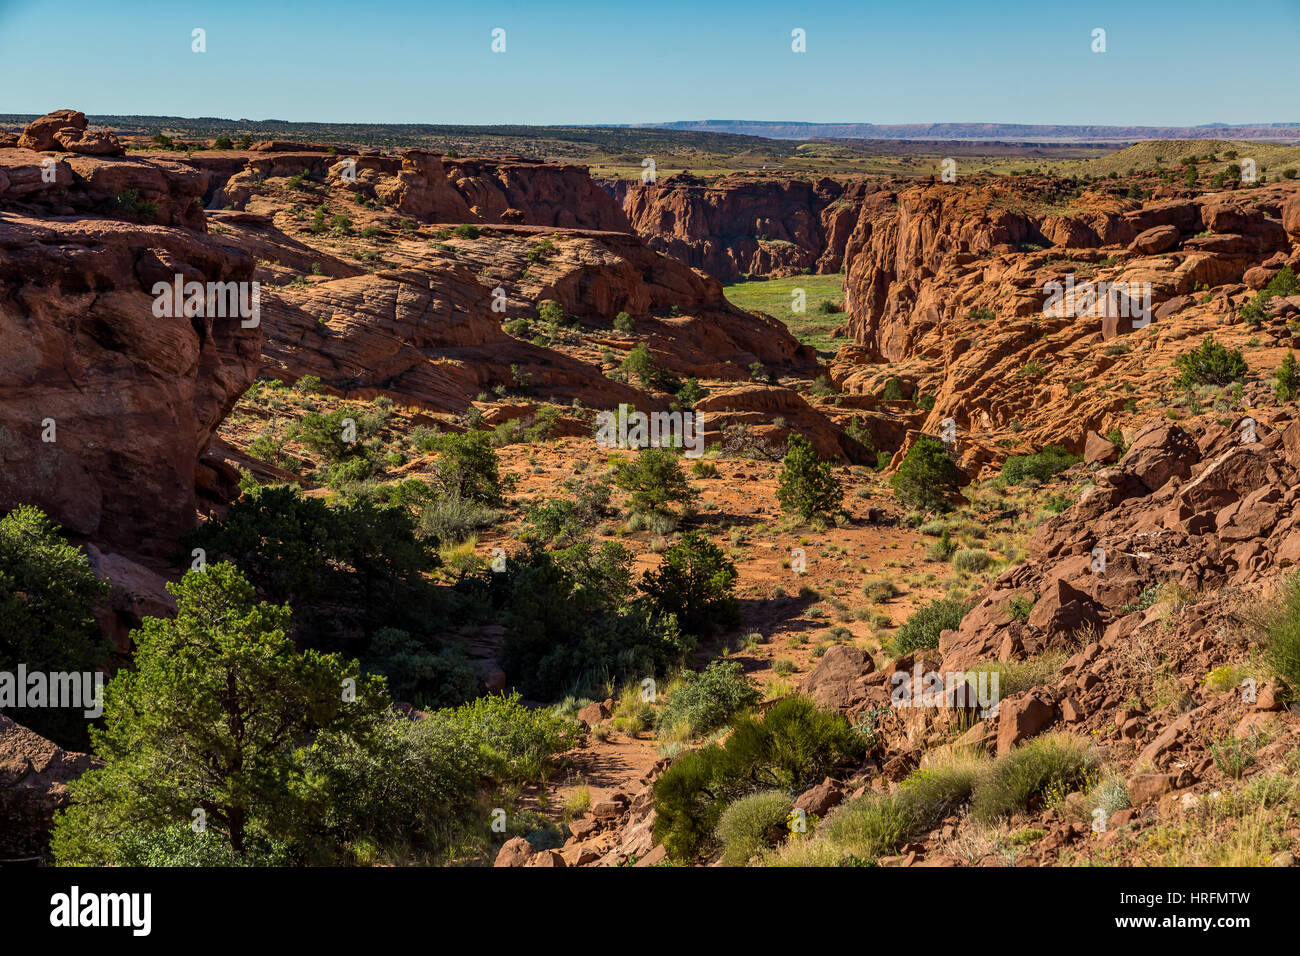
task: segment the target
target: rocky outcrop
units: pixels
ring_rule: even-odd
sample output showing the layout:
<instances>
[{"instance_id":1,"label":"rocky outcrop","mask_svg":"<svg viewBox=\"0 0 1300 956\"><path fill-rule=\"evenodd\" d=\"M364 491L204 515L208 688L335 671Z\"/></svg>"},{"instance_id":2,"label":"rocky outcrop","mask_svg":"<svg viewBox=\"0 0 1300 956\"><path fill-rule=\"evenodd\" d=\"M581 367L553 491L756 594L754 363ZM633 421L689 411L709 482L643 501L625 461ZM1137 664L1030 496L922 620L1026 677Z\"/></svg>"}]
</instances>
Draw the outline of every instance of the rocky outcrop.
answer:
<instances>
[{"instance_id":1,"label":"rocky outcrop","mask_svg":"<svg viewBox=\"0 0 1300 956\"><path fill-rule=\"evenodd\" d=\"M52 157L24 149L0 149L0 210L18 211L41 217L85 215L120 219L146 225L156 224L182 227L199 233L206 230L202 204L206 176L179 162L83 156Z\"/></svg>"},{"instance_id":2,"label":"rocky outcrop","mask_svg":"<svg viewBox=\"0 0 1300 956\"><path fill-rule=\"evenodd\" d=\"M695 411L701 415L706 444L725 443L729 429L742 425L752 437L775 448L784 448L791 435L799 435L810 443L821 459L846 462L856 460L859 456L850 445L850 441L840 428L792 389L756 384L744 384L714 391L695 405Z\"/></svg>"},{"instance_id":3,"label":"rocky outcrop","mask_svg":"<svg viewBox=\"0 0 1300 956\"><path fill-rule=\"evenodd\" d=\"M245 154L246 162L220 185L207 191L209 207L265 212L269 207L249 202L260 194L262 183L271 178L300 176L334 190L343 190L423 223L502 223L621 232L629 231L628 221L616 202L589 177L586 167L510 157L453 160L425 150L408 150L399 157L328 152L265 152ZM193 163L225 173L232 161L228 156L216 161L199 155Z\"/></svg>"},{"instance_id":4,"label":"rocky outcrop","mask_svg":"<svg viewBox=\"0 0 1300 956\"><path fill-rule=\"evenodd\" d=\"M646 409L666 403L630 385L611 380L590 357L530 343L531 333L505 334L502 324L519 319L534 323L543 301L557 301L569 318L596 332L588 342L618 355L631 349L639 340L614 331L609 324L620 311L629 313L659 366L679 376L744 379L754 361L775 369L810 366L807 354L780 324L729 306L717 282L649 249L633 235L549 230L532 227L500 227L472 238L449 237L441 254L420 240L397 242L388 254L395 268L286 289L267 299L267 371L290 379L313 374L344 394L367 396L382 392L434 411L462 412L482 390L525 381L528 396L567 404L577 399L589 407L610 408L623 401ZM226 241L241 242L240 224L233 224ZM267 230L259 226L259 241L266 241ZM551 251L528 258L539 247Z\"/></svg>"},{"instance_id":5,"label":"rocky outcrop","mask_svg":"<svg viewBox=\"0 0 1300 956\"><path fill-rule=\"evenodd\" d=\"M624 232L629 231L629 222L616 203L591 179L585 166L539 162L517 157L512 159L443 159L446 179L465 202L474 218L467 220L450 219L446 221L516 222L520 224ZM512 209L521 215L507 216Z\"/></svg>"},{"instance_id":6,"label":"rocky outcrop","mask_svg":"<svg viewBox=\"0 0 1300 956\"><path fill-rule=\"evenodd\" d=\"M93 767L94 761L90 756L65 750L7 717L0 714L0 822L0 861L24 861L39 858L47 851L53 814L68 804L67 784Z\"/></svg>"},{"instance_id":7,"label":"rocky outcrop","mask_svg":"<svg viewBox=\"0 0 1300 956\"><path fill-rule=\"evenodd\" d=\"M90 129L84 113L62 108L35 120L27 126L17 142L19 148L37 151L61 151L94 156L122 156L125 151L115 134L105 129Z\"/></svg>"},{"instance_id":8,"label":"rocky outcrop","mask_svg":"<svg viewBox=\"0 0 1300 956\"><path fill-rule=\"evenodd\" d=\"M1091 278L1136 284L1151 282L1153 306L1201 286L1237 281L1252 264L1291 247L1283 221L1274 218L1279 196L1272 192L1242 200L1219 195L1141 205L1104 194L1077 194L1079 187L1062 180L1014 180L913 186L890 195L894 204L865 203L846 251L845 308L848 314L846 333L880 359L898 361L927 348L927 333L961 324L972 311L986 310L1000 318L1045 313L1051 306L1037 270L1046 256L1031 254L1048 247L1072 252L1057 259L1110 262L1126 251L1133 255L1110 275L1079 275L1078 283ZM1117 255L1078 256L1075 250L1095 250L1114 246Z\"/></svg>"},{"instance_id":9,"label":"rocky outcrop","mask_svg":"<svg viewBox=\"0 0 1300 956\"><path fill-rule=\"evenodd\" d=\"M829 178L810 180L787 177L732 176L710 181L680 174L653 184L623 181L606 181L606 187L621 204L632 227L654 249L673 256L726 282L746 276L784 276L809 271L821 274L837 273L863 197L872 189L860 181L846 185Z\"/></svg>"},{"instance_id":10,"label":"rocky outcrop","mask_svg":"<svg viewBox=\"0 0 1300 956\"><path fill-rule=\"evenodd\" d=\"M1077 196L1060 180L918 185L895 194L877 194L865 202L846 256L845 302L854 345L842 349L831 369L831 381L856 401L881 400L894 382L905 396L933 398L919 427L910 426L893 461L897 464L920 433L939 434L946 420L955 425L957 462L972 476L986 475L1010 454L1027 454L1058 443L1074 454L1088 454L1088 434L1094 433L1091 455L1106 457L1096 440L1127 424L1124 412L1142 400L1160 404L1172 378L1147 374L1151 368L1166 368L1210 332L1223 336L1224 313L1238 312L1255 294L1243 281L1256 268L1256 287L1288 264L1300 267L1300 252L1280 218L1297 192L1294 184L1280 183L1239 195L1218 194L1144 204L1103 194ZM1263 330L1280 346L1300 342L1287 320L1293 313L1289 298L1274 299ZM1068 216L1043 214L1043 207L1071 202L1080 208ZM1109 378L1126 381L1127 396L1092 384ZM1246 383L1251 403L1265 400L1264 383ZM1061 248L1053 240L1081 244Z\"/></svg>"},{"instance_id":11,"label":"rocky outcrop","mask_svg":"<svg viewBox=\"0 0 1300 956\"><path fill-rule=\"evenodd\" d=\"M0 172L9 183L0 192L0 329L9 345L0 363L0 511L24 502L40 506L69 532L112 544L115 550L156 555L173 553L182 532L194 523L198 461L212 433L257 372L262 339L260 326L246 327L241 317L159 316L154 284L183 281L248 283L253 277L253 258L191 227L203 227L198 180L187 167L133 160L81 156L55 162L55 182L42 182L40 155L26 150L0 150ZM128 206L102 203L129 188L137 193ZM168 225L145 225L139 202L153 206L154 219ZM100 212L100 217L66 218L81 210Z\"/></svg>"}]
</instances>

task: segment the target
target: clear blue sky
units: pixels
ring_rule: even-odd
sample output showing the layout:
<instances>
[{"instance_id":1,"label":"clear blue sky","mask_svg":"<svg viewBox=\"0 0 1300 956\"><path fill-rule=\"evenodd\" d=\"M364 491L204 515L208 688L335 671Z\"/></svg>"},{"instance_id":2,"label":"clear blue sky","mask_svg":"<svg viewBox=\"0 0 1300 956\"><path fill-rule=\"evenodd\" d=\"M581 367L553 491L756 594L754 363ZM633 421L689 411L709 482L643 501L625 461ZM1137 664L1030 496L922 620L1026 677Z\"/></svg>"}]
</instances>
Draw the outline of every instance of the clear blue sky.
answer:
<instances>
[{"instance_id":1,"label":"clear blue sky","mask_svg":"<svg viewBox=\"0 0 1300 956\"><path fill-rule=\"evenodd\" d=\"M1300 0L1126 0L1122 2L899 0L890 3L693 0L510 3L425 0L218 0L0 0L0 112L42 113L62 106L100 114L142 114L337 122L583 124L738 119L826 122L978 122L1133 125L1300 121ZM807 53L791 53L790 34L796 26L807 31ZM193 27L207 30L207 53L190 52ZM1107 30L1107 54L1090 52L1094 27ZM506 29L506 53L490 52L491 30Z\"/></svg>"}]
</instances>

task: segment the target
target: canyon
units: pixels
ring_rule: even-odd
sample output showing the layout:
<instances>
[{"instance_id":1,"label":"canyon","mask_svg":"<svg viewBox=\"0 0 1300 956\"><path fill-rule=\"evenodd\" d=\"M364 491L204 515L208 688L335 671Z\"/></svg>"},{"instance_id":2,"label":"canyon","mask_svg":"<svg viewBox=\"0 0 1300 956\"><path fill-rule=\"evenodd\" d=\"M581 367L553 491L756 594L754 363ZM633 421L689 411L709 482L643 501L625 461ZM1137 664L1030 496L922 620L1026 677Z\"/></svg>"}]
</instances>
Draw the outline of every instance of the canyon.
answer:
<instances>
[{"instance_id":1,"label":"canyon","mask_svg":"<svg viewBox=\"0 0 1300 956\"><path fill-rule=\"evenodd\" d=\"M1005 695L995 717L940 704L890 714L869 764L797 797L821 817L852 797L891 792L933 753L960 744L999 756L1050 730L1085 733L1103 742L1134 798L1112 829L1156 827L1174 800L1200 801L1226 785L1206 734L1237 738L1270 721L1260 759L1281 759L1299 736L1276 680L1255 701L1205 683L1214 668L1244 666L1249 643L1237 624L1242 604L1262 603L1300 561L1300 421L1270 381L1300 340L1300 291L1264 294L1300 269L1300 182L1277 178L1251 186L1167 183L1153 170L1122 179L976 175L959 179L684 173L648 183L599 177L585 166L506 155L475 157L268 140L244 150L136 150L64 109L0 141L0 331L0 513L28 503L44 510L114 587L100 620L123 661L141 619L171 613L179 543L198 522L225 514L249 480L293 482L313 497L334 494L300 447L269 461L257 444L301 411L273 393L306 389L330 410L353 411L386 401L404 425L447 433L547 423L546 443L506 442L500 456L521 482L517 514L553 498L577 469L607 464L591 443L593 417L627 405L644 412L692 411L717 464L693 473L708 498L693 517L736 550L746 588L745 629L791 639L780 651L761 640L735 650L778 699L798 691L855 721L888 707L892 675L1060 658L1043 680ZM614 697L583 708L582 722L608 734L574 756L588 771L616 758L625 768L554 850L505 842L497 865L651 865L667 856L654 837L653 782L669 764L642 735L611 730ZM64 750L0 715L0 807L21 824L0 847L13 857L42 854L51 816L92 757ZM924 559L927 516L896 502L887 485L924 437L943 435L961 475L966 549L999 554L987 571L937 580L947 560ZM843 274L838 352L827 364L793 332L802 315L738 309L726 283ZM839 521L812 532L784 520L775 500L784 446L797 434L857 489ZM888 657L892 598L863 603L860 593L884 574L914 577L895 609L912 611L956 588L971 608L934 646ZM155 285L178 282L258 284L260 321L157 312ZM1179 360L1207 336L1248 356L1251 375L1234 388L1197 392L1174 382ZM1150 289L1150 321L1088 310L1048 293L1068 281ZM1092 838L1078 820L1039 807L1018 822L1043 832L1028 861L1066 863ZM1052 446L1072 458L1064 474L1019 491L993 485L1008 462ZM881 859L899 865L953 860L954 814ZM498 662L499 627L487 623L468 634L486 691L516 680ZM380 477L394 483L432 473L436 457L418 449L386 464ZM667 540L644 528L605 535L634 544L638 569L654 567ZM1145 647L1177 698L1151 700L1132 648ZM843 634L805 648L824 594ZM518 535L493 528L468 546L519 550ZM814 566L806 579L789 569L794 548Z\"/></svg>"}]
</instances>

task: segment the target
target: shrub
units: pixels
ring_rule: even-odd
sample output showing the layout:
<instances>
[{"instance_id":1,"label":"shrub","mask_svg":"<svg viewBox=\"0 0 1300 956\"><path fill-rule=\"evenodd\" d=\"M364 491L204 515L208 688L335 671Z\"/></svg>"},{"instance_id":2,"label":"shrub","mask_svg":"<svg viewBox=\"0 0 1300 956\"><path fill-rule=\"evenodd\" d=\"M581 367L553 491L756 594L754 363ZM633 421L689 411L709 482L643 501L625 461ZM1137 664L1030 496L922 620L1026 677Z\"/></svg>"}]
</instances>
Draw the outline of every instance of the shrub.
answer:
<instances>
[{"instance_id":1,"label":"shrub","mask_svg":"<svg viewBox=\"0 0 1300 956\"><path fill-rule=\"evenodd\" d=\"M500 507L503 503L503 486L499 471L499 459L492 446L491 437L488 432L473 430L462 433L439 436L437 443L439 455L434 467L435 479L445 495L455 494L463 499L491 507Z\"/></svg>"},{"instance_id":2,"label":"shrub","mask_svg":"<svg viewBox=\"0 0 1300 956\"><path fill-rule=\"evenodd\" d=\"M719 747L713 745L703 750L689 751L681 755L660 775L653 788L656 811L654 838L663 845L669 856L676 860L692 861L707 847L725 804L716 798L713 791Z\"/></svg>"},{"instance_id":3,"label":"shrub","mask_svg":"<svg viewBox=\"0 0 1300 956\"><path fill-rule=\"evenodd\" d=\"M287 634L290 610L256 601L254 589L231 564L219 563L186 574L179 585L167 586L179 601L176 619L147 618L134 635L137 648L133 670L121 669L104 690L104 726L91 731L96 756L105 763L70 785L73 803L56 821L53 848L60 863L114 863L119 832L136 827L158 829L189 817L193 807L204 807L210 828L222 834L236 856L269 841L291 843L305 839L311 828L306 788L285 784L303 777L301 742L328 731L364 736L389 705L380 679L363 677L356 664L313 651L298 652ZM356 690L355 701L345 703L339 690L347 679Z\"/></svg>"},{"instance_id":4,"label":"shrub","mask_svg":"<svg viewBox=\"0 0 1300 956\"><path fill-rule=\"evenodd\" d=\"M236 854L217 832L206 830L196 834L188 824L179 823L158 829L132 828L121 833L114 848L114 865L141 867L217 867L284 866L288 863L282 846L270 846L267 851Z\"/></svg>"},{"instance_id":5,"label":"shrub","mask_svg":"<svg viewBox=\"0 0 1300 956\"><path fill-rule=\"evenodd\" d=\"M1252 736L1237 738L1234 734L1216 735L1208 744L1210 752L1216 766L1225 777L1239 781L1251 765L1255 763L1258 741Z\"/></svg>"},{"instance_id":6,"label":"shrub","mask_svg":"<svg viewBox=\"0 0 1300 956\"><path fill-rule=\"evenodd\" d=\"M629 505L635 513L670 515L669 505L675 502L684 503L690 500L690 490L675 451L668 448L651 447L639 451L632 458L620 460L615 468L614 485L629 495Z\"/></svg>"},{"instance_id":7,"label":"shrub","mask_svg":"<svg viewBox=\"0 0 1300 956\"><path fill-rule=\"evenodd\" d=\"M477 226L470 224L462 224L457 226L452 230L454 235L460 238L470 239L474 239L479 236L481 231Z\"/></svg>"},{"instance_id":8,"label":"shrub","mask_svg":"<svg viewBox=\"0 0 1300 956\"><path fill-rule=\"evenodd\" d=\"M395 628L383 628L376 632L370 644L367 657L362 663L367 672L383 675L394 698L425 709L458 705L475 697L478 685L476 672L462 652L449 647L433 648L413 638L407 631Z\"/></svg>"},{"instance_id":9,"label":"shrub","mask_svg":"<svg viewBox=\"0 0 1300 956\"><path fill-rule=\"evenodd\" d=\"M701 672L685 671L681 677L681 683L670 694L665 705L657 716L656 727L671 731L684 725L690 736L701 736L725 725L738 714L758 703L762 696L755 682L746 675L740 661L713 661Z\"/></svg>"},{"instance_id":10,"label":"shrub","mask_svg":"<svg viewBox=\"0 0 1300 956\"><path fill-rule=\"evenodd\" d=\"M889 649L897 657L917 649L938 647L940 631L957 628L972 605L949 598L935 600L913 612L895 634Z\"/></svg>"},{"instance_id":11,"label":"shrub","mask_svg":"<svg viewBox=\"0 0 1300 956\"><path fill-rule=\"evenodd\" d=\"M1248 326L1256 326L1262 322L1266 315L1269 302L1275 297L1293 296L1300 292L1300 281L1290 267L1283 267L1241 310L1241 316Z\"/></svg>"},{"instance_id":12,"label":"shrub","mask_svg":"<svg viewBox=\"0 0 1300 956\"><path fill-rule=\"evenodd\" d=\"M156 221L158 208L156 203L143 200L135 189L127 189L116 194L108 203L109 212L136 220L145 224L150 224Z\"/></svg>"},{"instance_id":13,"label":"shrub","mask_svg":"<svg viewBox=\"0 0 1300 956\"><path fill-rule=\"evenodd\" d=\"M669 388L674 384L672 377L658 366L653 357L647 344L642 342L628 352L621 364L621 370L631 378L636 378L644 387L656 389Z\"/></svg>"},{"instance_id":14,"label":"shrub","mask_svg":"<svg viewBox=\"0 0 1300 956\"><path fill-rule=\"evenodd\" d=\"M1174 384L1183 387L1211 384L1216 385L1227 385L1244 379L1248 373L1248 368L1240 351L1227 348L1216 342L1212 334L1207 334L1199 347L1175 358L1175 366L1180 370Z\"/></svg>"},{"instance_id":15,"label":"shrub","mask_svg":"<svg viewBox=\"0 0 1300 956\"><path fill-rule=\"evenodd\" d=\"M932 436L921 435L911 447L891 481L896 497L903 506L925 510L950 510L949 499L956 493L959 486L960 473L943 443Z\"/></svg>"},{"instance_id":16,"label":"shrub","mask_svg":"<svg viewBox=\"0 0 1300 956\"><path fill-rule=\"evenodd\" d=\"M695 377L688 377L676 394L677 403L684 409L691 409L708 394L708 389L701 386Z\"/></svg>"},{"instance_id":17,"label":"shrub","mask_svg":"<svg viewBox=\"0 0 1300 956\"><path fill-rule=\"evenodd\" d=\"M368 455L364 440L367 436L366 426L374 424L352 409L340 408L328 413L308 413L302 416L296 427L296 437L310 448L312 452L331 464Z\"/></svg>"},{"instance_id":18,"label":"shrub","mask_svg":"<svg viewBox=\"0 0 1300 956\"><path fill-rule=\"evenodd\" d=\"M811 840L790 844L777 853L765 855L763 862L790 865L817 863L824 865L861 865L880 856L895 853L906 843L938 825L941 820L964 805L987 769L986 760L958 754L939 764L915 771L891 794L869 793L847 802L830 814L818 828Z\"/></svg>"},{"instance_id":19,"label":"shrub","mask_svg":"<svg viewBox=\"0 0 1300 956\"><path fill-rule=\"evenodd\" d=\"M538 308L538 319L551 327L556 328L565 325L567 320L562 306L554 300L546 300Z\"/></svg>"},{"instance_id":20,"label":"shrub","mask_svg":"<svg viewBox=\"0 0 1300 956\"><path fill-rule=\"evenodd\" d=\"M290 603L295 611L295 636L306 646L338 651L346 646L355 656L364 656L367 637L382 627L422 628L437 596L434 587L423 575L437 566L437 555L416 536L415 518L408 502L420 499L410 488L393 488L391 504L362 499L329 506L322 499L303 497L291 486L268 486L247 491L222 520L207 521L185 537L185 549L204 548L208 561L231 560L255 583L261 596L278 603Z\"/></svg>"},{"instance_id":21,"label":"shrub","mask_svg":"<svg viewBox=\"0 0 1300 956\"><path fill-rule=\"evenodd\" d=\"M1294 400L1300 392L1300 375L1297 371L1297 364L1293 349L1289 348L1277 370L1275 380L1275 396L1279 403Z\"/></svg>"},{"instance_id":22,"label":"shrub","mask_svg":"<svg viewBox=\"0 0 1300 956\"><path fill-rule=\"evenodd\" d=\"M738 606L733 592L737 574L734 564L726 558L725 553L699 531L688 531L664 555L659 567L643 575L642 588L663 612L675 615L680 626L688 633L702 635L710 634L717 625L736 623L739 618Z\"/></svg>"},{"instance_id":23,"label":"shrub","mask_svg":"<svg viewBox=\"0 0 1300 956\"><path fill-rule=\"evenodd\" d=\"M550 238L544 238L532 246L527 252L526 257L529 262L536 262L556 252L556 246Z\"/></svg>"},{"instance_id":24,"label":"shrub","mask_svg":"<svg viewBox=\"0 0 1300 956\"><path fill-rule=\"evenodd\" d=\"M632 334L635 330L635 322L628 312L624 311L620 311L616 316L612 324L614 329L626 334Z\"/></svg>"},{"instance_id":25,"label":"shrub","mask_svg":"<svg viewBox=\"0 0 1300 956\"><path fill-rule=\"evenodd\" d=\"M433 495L419 512L418 525L420 532L442 545L449 545L463 541L472 533L495 523L502 513L478 502L462 498L458 490Z\"/></svg>"},{"instance_id":26,"label":"shrub","mask_svg":"<svg viewBox=\"0 0 1300 956\"><path fill-rule=\"evenodd\" d=\"M948 561L959 547L951 539L949 528L945 527L941 531L939 539L932 543L926 550L926 555L929 560L936 561Z\"/></svg>"},{"instance_id":27,"label":"shrub","mask_svg":"<svg viewBox=\"0 0 1300 956\"><path fill-rule=\"evenodd\" d=\"M954 569L962 572L977 573L986 569L993 561L992 557L988 552L977 549L968 550L964 549L956 552L953 556L952 562Z\"/></svg>"},{"instance_id":28,"label":"shrub","mask_svg":"<svg viewBox=\"0 0 1300 956\"><path fill-rule=\"evenodd\" d=\"M1290 699L1300 698L1300 573L1288 577L1280 586L1272 607L1265 617L1266 641L1266 660L1272 672L1284 686Z\"/></svg>"},{"instance_id":29,"label":"shrub","mask_svg":"<svg viewBox=\"0 0 1300 956\"><path fill-rule=\"evenodd\" d=\"M762 720L742 715L723 746L714 745L684 754L672 763L654 784L656 816L654 834L674 860L694 860L711 848L716 827L727 804L755 791L778 789L791 793L823 778L839 761L847 757L860 757L865 749L864 740L840 714L820 710L808 699L794 696L776 703Z\"/></svg>"},{"instance_id":30,"label":"shrub","mask_svg":"<svg viewBox=\"0 0 1300 956\"><path fill-rule=\"evenodd\" d=\"M784 512L797 515L804 522L819 514L829 514L839 509L843 500L843 488L834 474L831 464L818 458L810 443L798 435L791 435L787 452L783 460L776 496Z\"/></svg>"},{"instance_id":31,"label":"shrub","mask_svg":"<svg viewBox=\"0 0 1300 956\"><path fill-rule=\"evenodd\" d=\"M1080 457L1069 454L1062 446L1048 445L1039 453L1023 456L1011 456L1004 462L1001 472L1003 480L1010 484L1020 484L1029 477L1041 482L1047 481L1079 461Z\"/></svg>"},{"instance_id":32,"label":"shrub","mask_svg":"<svg viewBox=\"0 0 1300 956\"><path fill-rule=\"evenodd\" d=\"M981 821L991 822L1016 812L1036 809L1050 793L1064 794L1084 788L1097 766L1097 757L1085 740L1063 733L1053 733L1034 738L999 759L975 789L972 802L972 814Z\"/></svg>"},{"instance_id":33,"label":"shrub","mask_svg":"<svg viewBox=\"0 0 1300 956\"><path fill-rule=\"evenodd\" d=\"M554 699L569 694L590 696L605 682L623 683L661 674L680 664L693 644L682 635L674 616L661 614L648 599L628 600L634 590L631 580L632 553L617 543L608 542L596 548L584 541L554 552L535 548L512 558L504 572L491 574L473 585L483 590L483 597L501 610L505 633L502 664L526 693L540 699Z\"/></svg>"},{"instance_id":34,"label":"shrub","mask_svg":"<svg viewBox=\"0 0 1300 956\"><path fill-rule=\"evenodd\" d=\"M891 376L886 382L881 394L882 401L900 401L905 398L902 380L895 376Z\"/></svg>"},{"instance_id":35,"label":"shrub","mask_svg":"<svg viewBox=\"0 0 1300 956\"><path fill-rule=\"evenodd\" d=\"M58 529L39 508L22 504L0 519L0 670L13 674L21 662L31 672L92 672L107 663L109 647L98 626L93 612L95 605L107 598L110 587L96 576L84 552L63 540ZM81 711L43 707L9 712L19 722L65 746L84 750L88 739Z\"/></svg>"},{"instance_id":36,"label":"shrub","mask_svg":"<svg viewBox=\"0 0 1300 956\"><path fill-rule=\"evenodd\" d=\"M725 866L742 866L763 851L780 843L788 832L787 823L792 802L788 794L777 789L753 794L740 798L729 805L721 814L715 834L723 849L721 860Z\"/></svg>"},{"instance_id":37,"label":"shrub","mask_svg":"<svg viewBox=\"0 0 1300 956\"><path fill-rule=\"evenodd\" d=\"M1010 617L1014 620L1019 620L1023 621L1028 619L1036 602L1032 596L1016 594L1010 597L1006 603L1006 609Z\"/></svg>"},{"instance_id":38,"label":"shrub","mask_svg":"<svg viewBox=\"0 0 1300 956\"><path fill-rule=\"evenodd\" d=\"M871 603L886 603L901 593L898 587L889 581L867 581L862 586L863 593Z\"/></svg>"},{"instance_id":39,"label":"shrub","mask_svg":"<svg viewBox=\"0 0 1300 956\"><path fill-rule=\"evenodd\" d=\"M544 542L567 546L587 538L590 529L605 512L609 498L609 485L593 482L588 485L591 491L582 491L578 500L560 499L532 505L524 518L531 527L531 534Z\"/></svg>"}]
</instances>

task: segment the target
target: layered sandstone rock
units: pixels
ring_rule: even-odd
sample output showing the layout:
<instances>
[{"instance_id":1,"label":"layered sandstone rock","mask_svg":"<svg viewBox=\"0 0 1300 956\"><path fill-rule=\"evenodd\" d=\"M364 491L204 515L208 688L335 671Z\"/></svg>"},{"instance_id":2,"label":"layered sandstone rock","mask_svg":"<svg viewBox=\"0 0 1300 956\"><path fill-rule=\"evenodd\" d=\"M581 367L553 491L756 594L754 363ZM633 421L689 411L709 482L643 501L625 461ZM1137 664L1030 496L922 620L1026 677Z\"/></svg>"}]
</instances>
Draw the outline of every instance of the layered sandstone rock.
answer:
<instances>
[{"instance_id":1,"label":"layered sandstone rock","mask_svg":"<svg viewBox=\"0 0 1300 956\"><path fill-rule=\"evenodd\" d=\"M1284 224L1296 187L1285 183L1244 193L1142 204L1114 197L1063 193L1060 180L921 185L865 203L846 257L845 301L853 346L842 350L830 372L835 385L856 399L882 396L893 381L908 395L933 398L927 415L900 443L895 465L920 433L938 434L946 420L955 424L958 462L971 475L987 474L1009 454L1028 454L1054 442L1079 455L1087 452L1088 434L1105 435L1126 424L1125 412L1141 399L1161 403L1173 376L1151 376L1150 369L1167 367L1208 333L1224 338L1224 317L1240 310L1255 294L1242 278L1258 267L1257 286L1286 265L1300 266L1300 245ZM1296 344L1288 298L1270 302L1268 333L1279 346ZM1067 216L1042 211L1070 201L1084 210ZM1247 382L1248 401L1264 400L1266 385ZM1087 386L1109 380L1123 382L1122 391ZM1079 246L1053 247L1056 240Z\"/></svg>"},{"instance_id":2,"label":"layered sandstone rock","mask_svg":"<svg viewBox=\"0 0 1300 956\"><path fill-rule=\"evenodd\" d=\"M1109 274L1079 275L1078 282L1091 278L1153 285L1153 305L1200 287L1238 280L1252 264L1291 248L1286 226L1276 216L1281 204L1275 192L1240 198L1217 195L1145 205L1094 193L1076 197L1065 180L918 185L896 192L893 205L865 204L846 252L845 303L848 335L880 358L897 362L927 348L927 332L960 324L973 310L988 309L997 317L1041 314L1050 307L1038 270L1046 256L1025 254L1055 246L1057 260L1107 262L1123 257L1122 267ZM1095 250L1115 246L1114 255L1079 255L1079 250ZM1052 207L1072 208L1070 212L1053 213Z\"/></svg>"},{"instance_id":3,"label":"layered sandstone rock","mask_svg":"<svg viewBox=\"0 0 1300 956\"><path fill-rule=\"evenodd\" d=\"M206 191L210 207L269 213L279 204L259 199L265 180L298 176L385 206L423 223L506 223L623 232L630 230L626 217L609 195L592 181L584 166L541 162L518 157L448 159L438 153L409 149L401 157L302 151L249 153L241 167L231 172L232 158L195 157L193 164L227 176L221 184Z\"/></svg>"},{"instance_id":4,"label":"layered sandstone rock","mask_svg":"<svg viewBox=\"0 0 1300 956\"><path fill-rule=\"evenodd\" d=\"M161 317L155 313L155 284L176 281L248 283L253 277L253 257L186 226L203 224L194 172L144 161L75 157L61 164L56 183L41 182L39 155L26 150L0 151L0 167L10 182L0 193L0 329L9 345L0 361L0 511L24 502L40 506L71 533L112 543L116 549L156 555L171 554L194 519L196 464L216 426L252 380L260 361L261 328L245 327L240 317ZM140 198L156 197L156 219L178 226L144 225L133 211L101 206L101 197L117 195L129 184ZM84 208L120 218L66 218L66 214ZM53 211L65 218L35 218Z\"/></svg>"},{"instance_id":5,"label":"layered sandstone rock","mask_svg":"<svg viewBox=\"0 0 1300 956\"><path fill-rule=\"evenodd\" d=\"M655 249L673 256L724 281L734 281L744 275L789 276L807 271L830 275L838 271L863 198L872 188L861 182L845 185L826 177L815 181L782 177L733 176L709 182L681 174L653 184L609 180L605 186L621 204L633 229Z\"/></svg>"},{"instance_id":6,"label":"layered sandstone rock","mask_svg":"<svg viewBox=\"0 0 1300 956\"><path fill-rule=\"evenodd\" d=\"M659 366L679 376L744 379L754 361L775 369L812 367L810 358L782 325L728 305L716 281L652 251L632 235L522 227L499 227L472 238L449 237L440 251L417 239L397 241L387 253L394 268L284 289L266 298L266 369L287 379L313 374L341 393L366 396L382 392L434 411L462 412L481 391L526 380L529 396L566 404L576 399L589 407L608 408L624 402L644 408L660 408L666 401L604 376L600 361L578 349L546 348L503 332L502 324L517 319L536 321L539 305L548 300L559 304L570 319L600 334L588 342L623 354L637 343L608 328L615 314L629 312ZM271 250L274 242L293 242L264 223L230 222L222 241Z\"/></svg>"},{"instance_id":7,"label":"layered sandstone rock","mask_svg":"<svg viewBox=\"0 0 1300 956\"><path fill-rule=\"evenodd\" d=\"M44 116L29 124L17 141L18 147L35 151L62 151L95 156L121 156L126 151L112 132L105 129L91 129L83 112L63 108Z\"/></svg>"},{"instance_id":8,"label":"layered sandstone rock","mask_svg":"<svg viewBox=\"0 0 1300 956\"><path fill-rule=\"evenodd\" d=\"M180 226L199 233L206 229L201 201L208 178L185 164L160 160L74 156L56 158L24 149L0 149L0 209L26 212L36 216L64 216L83 215L116 218L143 224Z\"/></svg>"}]
</instances>

